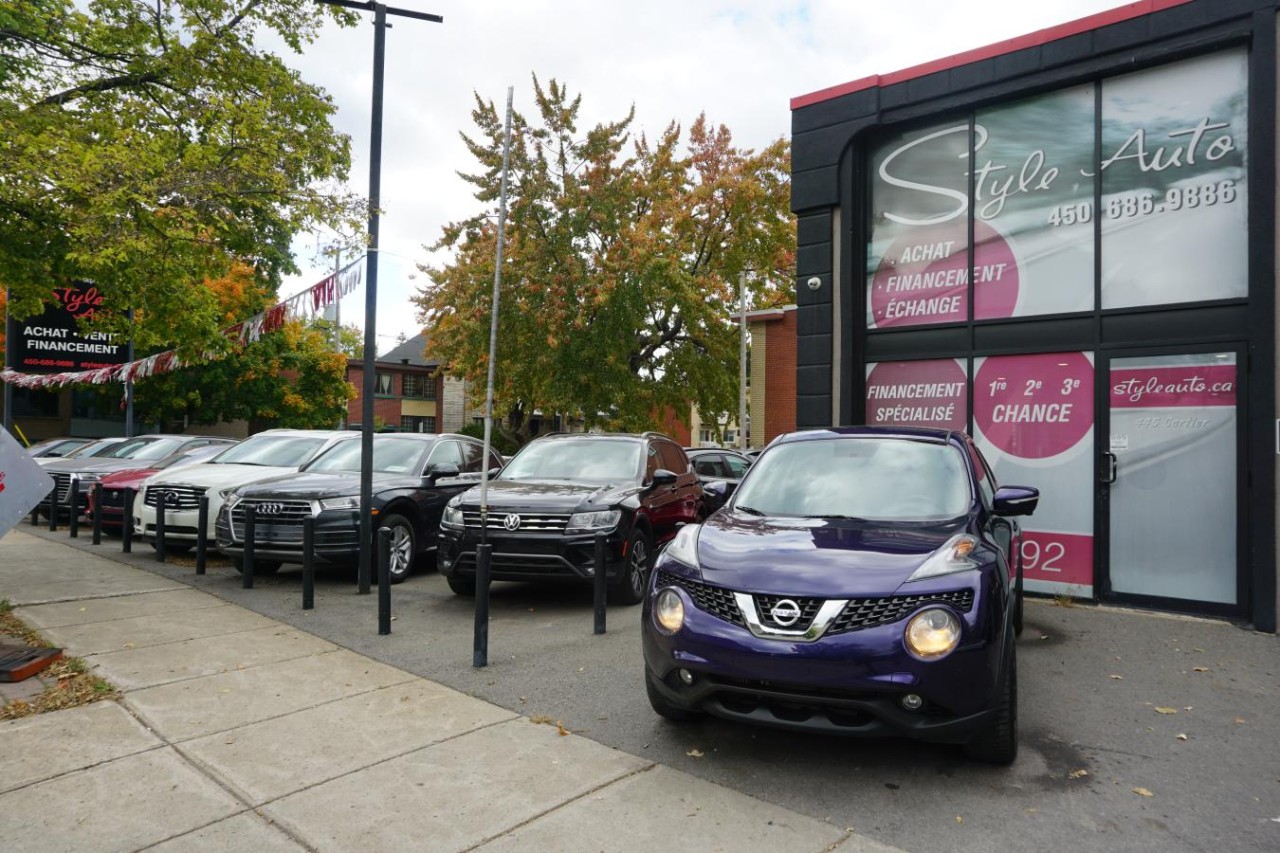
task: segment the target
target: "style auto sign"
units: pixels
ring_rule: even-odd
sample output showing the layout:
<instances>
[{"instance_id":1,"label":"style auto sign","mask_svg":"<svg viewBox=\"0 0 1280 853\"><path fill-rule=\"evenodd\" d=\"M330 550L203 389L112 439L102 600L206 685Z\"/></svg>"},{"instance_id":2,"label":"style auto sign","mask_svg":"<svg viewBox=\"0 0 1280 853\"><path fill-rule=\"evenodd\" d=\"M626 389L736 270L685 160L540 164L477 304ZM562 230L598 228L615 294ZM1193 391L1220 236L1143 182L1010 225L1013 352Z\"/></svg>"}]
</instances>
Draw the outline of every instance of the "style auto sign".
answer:
<instances>
[{"instance_id":1,"label":"style auto sign","mask_svg":"<svg viewBox=\"0 0 1280 853\"><path fill-rule=\"evenodd\" d=\"M52 302L47 303L44 313L17 324L15 369L23 373L55 373L93 369L122 364L127 361L127 347L113 341L110 336L99 332L80 334L77 321L91 317L104 300L97 288L86 283L54 289Z\"/></svg>"}]
</instances>

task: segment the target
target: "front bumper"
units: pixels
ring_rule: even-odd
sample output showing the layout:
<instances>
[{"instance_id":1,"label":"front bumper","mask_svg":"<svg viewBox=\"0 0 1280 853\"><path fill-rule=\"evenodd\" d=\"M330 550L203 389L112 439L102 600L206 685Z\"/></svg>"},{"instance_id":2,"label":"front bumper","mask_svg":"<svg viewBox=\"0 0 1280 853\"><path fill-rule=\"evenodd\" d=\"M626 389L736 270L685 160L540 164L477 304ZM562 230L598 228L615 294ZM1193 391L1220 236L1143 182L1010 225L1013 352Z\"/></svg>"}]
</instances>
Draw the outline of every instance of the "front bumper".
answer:
<instances>
[{"instance_id":1,"label":"front bumper","mask_svg":"<svg viewBox=\"0 0 1280 853\"><path fill-rule=\"evenodd\" d=\"M359 558L359 514L354 510L324 510L314 517L314 543L313 556L319 564L355 565ZM260 520L255 523L254 548L255 558L271 559L289 563L302 563L304 559L302 524L274 524ZM220 512L216 524L217 547L223 554L235 557L244 556L244 529L238 526L233 537L227 512Z\"/></svg>"},{"instance_id":2,"label":"front bumper","mask_svg":"<svg viewBox=\"0 0 1280 853\"><path fill-rule=\"evenodd\" d=\"M528 532L514 534L490 530L486 539L492 547L491 579L507 581L574 582L591 581L595 574L595 534L540 533ZM474 578L476 570L476 550L480 542L480 531L476 529L457 530L441 527L437 560L439 572L447 578ZM611 580L619 579L625 572L625 552L627 539L620 530L616 529L606 534L606 577Z\"/></svg>"},{"instance_id":3,"label":"front bumper","mask_svg":"<svg viewBox=\"0 0 1280 853\"><path fill-rule=\"evenodd\" d=\"M902 640L906 620L827 636L810 643L764 639L739 626L698 608L689 593L679 590L685 605L685 623L673 636L662 633L652 621L653 591L645 601L642 635L646 674L653 689L668 703L677 708L774 728L861 737L903 736L932 742L965 743L989 727L1002 665L1003 632L993 637L976 604L969 612L956 611L965 629L959 648L941 660L924 662L909 655ZM908 712L900 702L909 693L924 699L921 708ZM681 670L693 677L690 684L681 679Z\"/></svg>"}]
</instances>

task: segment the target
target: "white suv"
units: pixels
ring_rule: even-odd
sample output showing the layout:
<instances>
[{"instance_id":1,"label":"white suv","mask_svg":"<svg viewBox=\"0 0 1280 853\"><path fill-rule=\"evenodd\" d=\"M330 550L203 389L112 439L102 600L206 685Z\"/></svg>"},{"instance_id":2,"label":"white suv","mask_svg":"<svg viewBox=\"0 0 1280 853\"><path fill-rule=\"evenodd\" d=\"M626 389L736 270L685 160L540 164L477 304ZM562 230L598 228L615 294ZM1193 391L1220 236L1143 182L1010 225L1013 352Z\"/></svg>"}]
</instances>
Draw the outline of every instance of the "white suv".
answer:
<instances>
[{"instance_id":1,"label":"white suv","mask_svg":"<svg viewBox=\"0 0 1280 853\"><path fill-rule=\"evenodd\" d=\"M177 551L189 550L197 540L199 499L206 494L210 498L206 532L211 548L215 540L215 523L224 499L223 494L233 488L270 477L293 472L335 443L359 438L360 432L325 430L270 429L254 435L208 461L158 473L146 482L134 502L133 519L135 535L154 539L157 507L162 499L166 508L165 525L166 548Z\"/></svg>"}]
</instances>

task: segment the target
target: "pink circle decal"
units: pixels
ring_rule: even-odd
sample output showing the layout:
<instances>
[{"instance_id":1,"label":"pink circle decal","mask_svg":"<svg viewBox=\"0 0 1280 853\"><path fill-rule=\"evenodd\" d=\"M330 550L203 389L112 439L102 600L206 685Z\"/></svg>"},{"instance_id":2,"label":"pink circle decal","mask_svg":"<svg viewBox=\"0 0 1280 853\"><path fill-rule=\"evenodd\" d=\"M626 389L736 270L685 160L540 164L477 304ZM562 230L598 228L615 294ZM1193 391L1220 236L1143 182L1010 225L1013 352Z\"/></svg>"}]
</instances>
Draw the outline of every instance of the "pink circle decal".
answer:
<instances>
[{"instance_id":1,"label":"pink circle decal","mask_svg":"<svg viewBox=\"0 0 1280 853\"><path fill-rule=\"evenodd\" d=\"M969 277L966 222L915 229L892 242L873 275L870 296L874 328L967 321ZM975 318L984 319L1012 316L1017 301L1019 281L1016 259L1007 241L987 223L977 221L974 232L977 245L974 255Z\"/></svg>"},{"instance_id":2,"label":"pink circle decal","mask_svg":"<svg viewBox=\"0 0 1280 853\"><path fill-rule=\"evenodd\" d=\"M989 357L978 369L974 381L974 414L976 427L992 445L1011 456L1030 459L1041 459L1056 456L1074 447L1089 433L1094 421L1093 366L1082 352Z\"/></svg>"},{"instance_id":3,"label":"pink circle decal","mask_svg":"<svg viewBox=\"0 0 1280 853\"><path fill-rule=\"evenodd\" d=\"M866 416L868 425L888 425L933 427L963 431L966 426L966 396L967 378L964 370L955 359L879 363L873 368L867 379L866 392L867 401Z\"/></svg>"}]
</instances>

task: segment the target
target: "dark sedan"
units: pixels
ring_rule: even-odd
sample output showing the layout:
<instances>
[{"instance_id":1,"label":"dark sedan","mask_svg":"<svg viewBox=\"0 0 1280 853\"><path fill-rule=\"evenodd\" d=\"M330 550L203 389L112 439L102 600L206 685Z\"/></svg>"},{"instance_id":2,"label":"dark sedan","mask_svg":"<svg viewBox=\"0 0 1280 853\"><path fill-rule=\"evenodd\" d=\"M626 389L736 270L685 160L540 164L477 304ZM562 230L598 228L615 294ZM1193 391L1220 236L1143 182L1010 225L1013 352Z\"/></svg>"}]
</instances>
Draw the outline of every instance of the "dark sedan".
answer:
<instances>
[{"instance_id":1,"label":"dark sedan","mask_svg":"<svg viewBox=\"0 0 1280 853\"><path fill-rule=\"evenodd\" d=\"M336 444L295 473L286 474L237 488L228 494L216 521L217 541L220 551L232 556L238 570L243 567L247 506L255 509L254 572L275 572L283 562L298 563L303 560L303 520L315 518L314 556L318 563L352 566L358 562L361 442L353 440ZM441 512L451 498L479 481L485 456L482 442L454 434L388 433L373 436L372 510L375 528L386 527L391 530L390 577L394 584L406 579L421 554L435 551ZM489 469L501 468L500 456L490 452Z\"/></svg>"},{"instance_id":2,"label":"dark sedan","mask_svg":"<svg viewBox=\"0 0 1280 853\"><path fill-rule=\"evenodd\" d=\"M795 730L863 736L896 735L965 745L971 757L995 763L1011 763L1017 752L1017 676L1014 638L1021 625L1019 530L1012 517L1031 514L1038 501L1037 489L1013 486L997 488L989 468L967 435L939 430L858 428L795 433L775 441L750 471L728 504L703 524L685 526L656 562L645 603L642 624L647 689L654 711L675 721L709 715Z\"/></svg>"}]
</instances>

